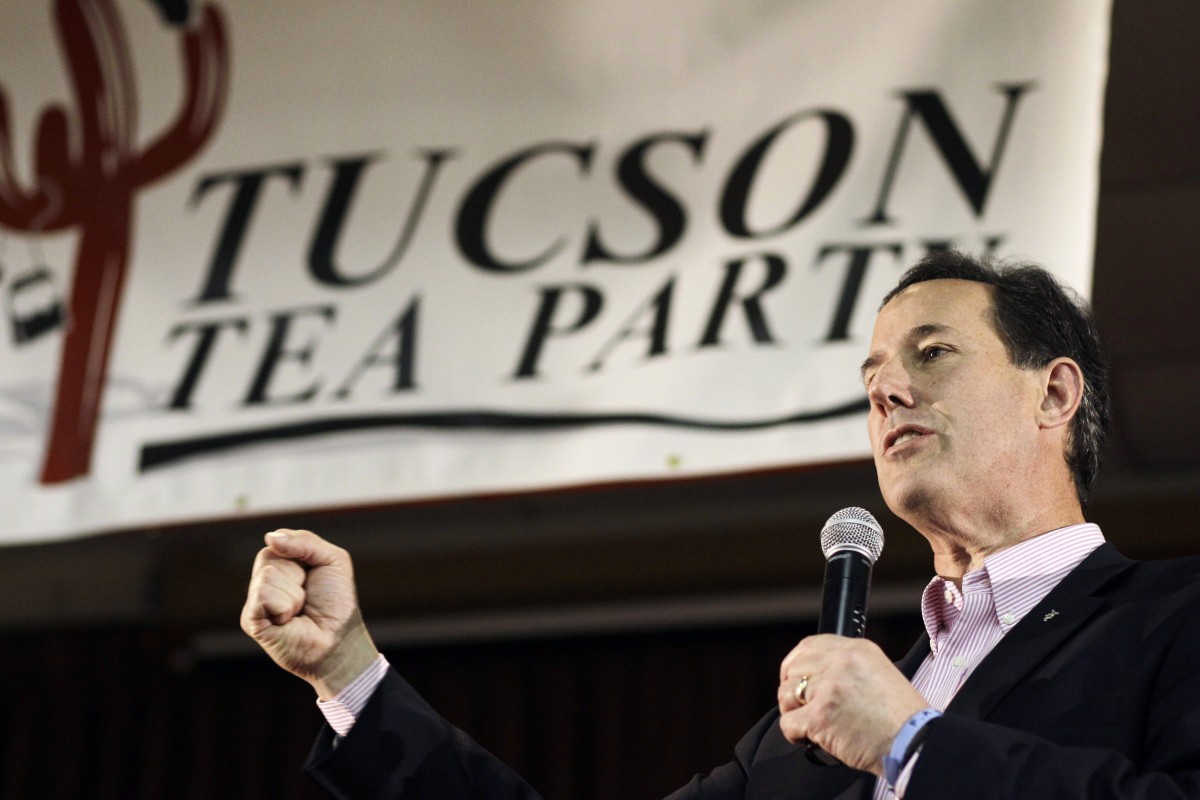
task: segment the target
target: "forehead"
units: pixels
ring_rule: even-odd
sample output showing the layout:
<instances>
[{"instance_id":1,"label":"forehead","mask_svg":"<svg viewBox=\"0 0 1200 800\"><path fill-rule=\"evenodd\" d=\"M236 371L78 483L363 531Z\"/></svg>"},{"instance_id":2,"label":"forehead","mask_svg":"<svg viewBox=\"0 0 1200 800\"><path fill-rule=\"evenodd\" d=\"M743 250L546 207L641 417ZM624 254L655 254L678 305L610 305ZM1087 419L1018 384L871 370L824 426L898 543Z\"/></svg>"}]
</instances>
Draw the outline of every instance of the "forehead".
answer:
<instances>
[{"instance_id":1,"label":"forehead","mask_svg":"<svg viewBox=\"0 0 1200 800\"><path fill-rule=\"evenodd\" d=\"M873 351L912 334L916 330L922 328L951 328L965 334L996 338L991 318L992 299L990 287L980 282L954 279L942 279L918 283L908 287L890 300L880 311L876 321L872 342Z\"/></svg>"}]
</instances>

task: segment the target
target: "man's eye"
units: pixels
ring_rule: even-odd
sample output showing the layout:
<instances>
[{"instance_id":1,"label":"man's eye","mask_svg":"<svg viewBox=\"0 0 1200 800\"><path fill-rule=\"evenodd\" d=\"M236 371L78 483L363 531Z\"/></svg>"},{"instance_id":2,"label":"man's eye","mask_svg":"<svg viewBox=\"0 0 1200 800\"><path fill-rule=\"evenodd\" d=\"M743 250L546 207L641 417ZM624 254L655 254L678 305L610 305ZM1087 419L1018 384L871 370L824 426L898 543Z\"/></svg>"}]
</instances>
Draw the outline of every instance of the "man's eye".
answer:
<instances>
[{"instance_id":1,"label":"man's eye","mask_svg":"<svg viewBox=\"0 0 1200 800\"><path fill-rule=\"evenodd\" d=\"M935 345L924 348L922 354L925 360L934 360L949 351L946 348Z\"/></svg>"}]
</instances>

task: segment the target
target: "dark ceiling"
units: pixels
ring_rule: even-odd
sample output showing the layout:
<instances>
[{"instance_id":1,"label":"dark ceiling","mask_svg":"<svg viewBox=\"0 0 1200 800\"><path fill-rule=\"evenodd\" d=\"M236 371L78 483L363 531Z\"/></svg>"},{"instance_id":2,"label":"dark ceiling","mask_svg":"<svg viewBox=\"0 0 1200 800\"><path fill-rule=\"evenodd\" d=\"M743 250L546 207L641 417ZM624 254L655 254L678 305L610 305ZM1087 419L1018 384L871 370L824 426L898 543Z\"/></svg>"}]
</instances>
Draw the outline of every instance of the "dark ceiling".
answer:
<instances>
[{"instance_id":1,"label":"dark ceiling","mask_svg":"<svg viewBox=\"0 0 1200 800\"><path fill-rule=\"evenodd\" d=\"M882 509L870 464L851 464L823 470L787 471L672 484L614 487L301 517L290 524L316 528L356 554L363 602L373 620L391 620L395 636L465 636L603 625L672 624L793 614L815 597L822 567L815 536L826 516L843 505L863 505L877 512L890 536L876 573L876 596L884 606L893 595L910 604L931 567L925 543ZM1195 0L1115 0L1097 234L1094 305L1109 347L1115 378L1116 424L1106 468L1095 490L1092 515L1131 556L1154 557L1200 550L1200 432L1200 342L1196 337L1200 282L1194 275L1200 236L1200 8ZM0 626L126 622L161 623L215 632L205 640L216 648L237 646L236 618L253 554L273 520L251 520L218 526L115 534L80 541L7 549L0 561Z\"/></svg>"}]
</instances>

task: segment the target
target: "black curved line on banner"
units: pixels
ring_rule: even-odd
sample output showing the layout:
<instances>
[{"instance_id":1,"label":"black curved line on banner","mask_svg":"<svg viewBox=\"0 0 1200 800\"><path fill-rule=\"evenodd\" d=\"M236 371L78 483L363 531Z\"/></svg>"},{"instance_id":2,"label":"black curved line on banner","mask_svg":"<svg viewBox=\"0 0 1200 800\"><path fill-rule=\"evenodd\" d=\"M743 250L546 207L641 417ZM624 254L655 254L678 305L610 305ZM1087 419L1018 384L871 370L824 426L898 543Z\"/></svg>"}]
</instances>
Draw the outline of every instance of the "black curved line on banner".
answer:
<instances>
[{"instance_id":1,"label":"black curved line on banner","mask_svg":"<svg viewBox=\"0 0 1200 800\"><path fill-rule=\"evenodd\" d=\"M313 437L333 433L384 428L416 428L442 430L551 430L627 424L714 431L750 431L801 423L810 423L854 414L869 409L869 400L862 398L835 407L764 420L732 421L711 421L644 413L592 414L549 413L531 414L485 411L441 412L325 418L265 428L148 444L142 447L138 471L146 472L189 457L239 448L263 442Z\"/></svg>"}]
</instances>

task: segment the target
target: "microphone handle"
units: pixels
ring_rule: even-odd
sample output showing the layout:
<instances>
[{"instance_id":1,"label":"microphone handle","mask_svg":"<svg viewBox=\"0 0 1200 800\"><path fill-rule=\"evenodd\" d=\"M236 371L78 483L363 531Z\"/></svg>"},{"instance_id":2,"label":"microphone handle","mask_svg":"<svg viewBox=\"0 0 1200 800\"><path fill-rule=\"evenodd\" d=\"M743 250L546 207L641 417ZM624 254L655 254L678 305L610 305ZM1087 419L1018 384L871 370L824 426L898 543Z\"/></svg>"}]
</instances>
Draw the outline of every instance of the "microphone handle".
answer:
<instances>
[{"instance_id":1,"label":"microphone handle","mask_svg":"<svg viewBox=\"0 0 1200 800\"><path fill-rule=\"evenodd\" d=\"M828 633L861 639L865 634L867 603L872 567L872 560L865 554L853 549L846 549L832 553L827 560L824 580L821 615L818 626L818 633ZM806 757L810 762L823 766L836 766L842 762L808 741L805 748Z\"/></svg>"},{"instance_id":2,"label":"microphone handle","mask_svg":"<svg viewBox=\"0 0 1200 800\"><path fill-rule=\"evenodd\" d=\"M868 595L872 569L872 562L868 556L856 550L847 549L831 553L826 564L822 601L822 608L817 633L829 633L861 639L865 634Z\"/></svg>"}]
</instances>

